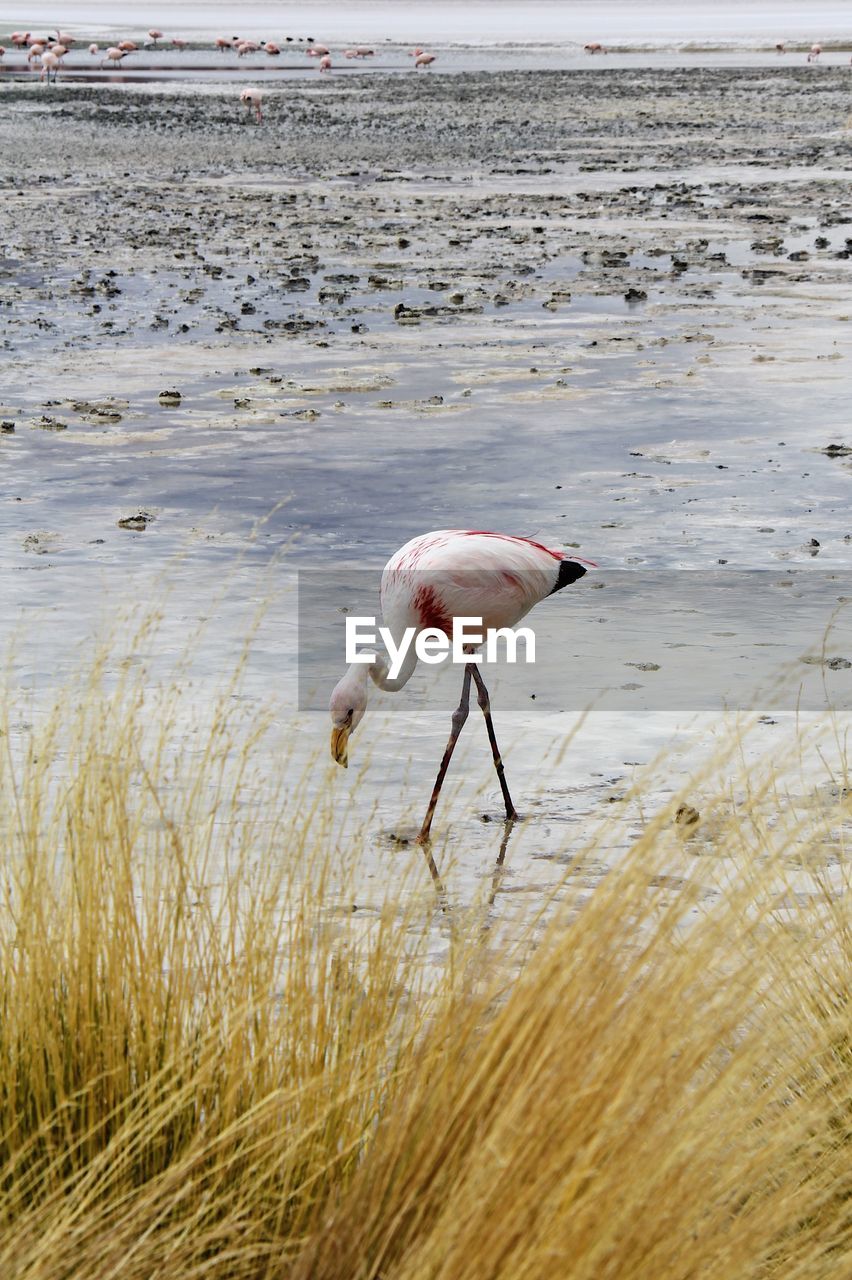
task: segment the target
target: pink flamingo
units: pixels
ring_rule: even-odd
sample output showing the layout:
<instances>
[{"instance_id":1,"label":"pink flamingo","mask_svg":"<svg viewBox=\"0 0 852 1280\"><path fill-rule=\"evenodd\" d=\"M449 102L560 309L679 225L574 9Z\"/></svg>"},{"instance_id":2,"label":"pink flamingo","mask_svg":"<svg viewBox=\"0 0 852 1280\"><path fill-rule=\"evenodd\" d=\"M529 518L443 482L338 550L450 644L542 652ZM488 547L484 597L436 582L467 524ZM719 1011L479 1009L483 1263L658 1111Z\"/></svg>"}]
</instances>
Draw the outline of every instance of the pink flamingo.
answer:
<instances>
[{"instance_id":1,"label":"pink flamingo","mask_svg":"<svg viewBox=\"0 0 852 1280\"><path fill-rule=\"evenodd\" d=\"M5 46L0 45L0 58L4 57L6 52L6 50Z\"/></svg>"},{"instance_id":2,"label":"pink flamingo","mask_svg":"<svg viewBox=\"0 0 852 1280\"><path fill-rule=\"evenodd\" d=\"M320 57L328 55L330 51L327 47L321 44L312 44L306 51L307 56L316 57Z\"/></svg>"},{"instance_id":3,"label":"pink flamingo","mask_svg":"<svg viewBox=\"0 0 852 1280\"><path fill-rule=\"evenodd\" d=\"M374 49L363 46L357 46L354 51L356 57L362 58L374 56Z\"/></svg>"},{"instance_id":4,"label":"pink flamingo","mask_svg":"<svg viewBox=\"0 0 852 1280\"><path fill-rule=\"evenodd\" d=\"M179 38L173 38L171 42L173 48L178 51L182 51L186 48L188 43L185 39Z\"/></svg>"},{"instance_id":5,"label":"pink flamingo","mask_svg":"<svg viewBox=\"0 0 852 1280\"><path fill-rule=\"evenodd\" d=\"M413 50L409 51L408 56L413 57L418 57L425 51L418 46Z\"/></svg>"},{"instance_id":6,"label":"pink flamingo","mask_svg":"<svg viewBox=\"0 0 852 1280\"><path fill-rule=\"evenodd\" d=\"M65 45L68 50L74 45L75 41L73 37L69 33L65 33L58 29L55 37L56 43Z\"/></svg>"},{"instance_id":7,"label":"pink flamingo","mask_svg":"<svg viewBox=\"0 0 852 1280\"><path fill-rule=\"evenodd\" d=\"M118 64L126 56L126 52L119 47L115 46L110 46L105 53L105 58L114 64ZM105 65L102 59L101 68Z\"/></svg>"},{"instance_id":8,"label":"pink flamingo","mask_svg":"<svg viewBox=\"0 0 852 1280\"><path fill-rule=\"evenodd\" d=\"M255 88L244 88L241 92L240 97L240 101L245 104L249 113L254 109L257 124L261 124L263 119L261 107L262 99L262 95L259 89Z\"/></svg>"},{"instance_id":9,"label":"pink flamingo","mask_svg":"<svg viewBox=\"0 0 852 1280\"><path fill-rule=\"evenodd\" d=\"M320 59L319 64L319 68L320 73L326 72L332 70L332 60L329 54L325 54Z\"/></svg>"},{"instance_id":10,"label":"pink flamingo","mask_svg":"<svg viewBox=\"0 0 852 1280\"><path fill-rule=\"evenodd\" d=\"M22 47L26 46L29 40L30 33L13 32L10 37L10 43L16 47Z\"/></svg>"},{"instance_id":11,"label":"pink flamingo","mask_svg":"<svg viewBox=\"0 0 852 1280\"><path fill-rule=\"evenodd\" d=\"M118 43L117 47L124 53L130 53L138 50L138 45L131 40L127 39Z\"/></svg>"},{"instance_id":12,"label":"pink flamingo","mask_svg":"<svg viewBox=\"0 0 852 1280\"><path fill-rule=\"evenodd\" d=\"M607 51L603 45L598 42L593 42L584 45L584 49L587 53L592 55L597 54L605 54Z\"/></svg>"},{"instance_id":13,"label":"pink flamingo","mask_svg":"<svg viewBox=\"0 0 852 1280\"><path fill-rule=\"evenodd\" d=\"M266 54L273 56L280 55L281 50L279 46L273 42L267 41L264 47Z\"/></svg>"},{"instance_id":14,"label":"pink flamingo","mask_svg":"<svg viewBox=\"0 0 852 1280\"><path fill-rule=\"evenodd\" d=\"M156 48L158 40L162 38L163 32L156 29L150 29L147 34Z\"/></svg>"},{"instance_id":15,"label":"pink flamingo","mask_svg":"<svg viewBox=\"0 0 852 1280\"><path fill-rule=\"evenodd\" d=\"M45 50L45 46L41 44L33 44L30 48L28 54L28 62L33 63L36 59L40 59Z\"/></svg>"},{"instance_id":16,"label":"pink flamingo","mask_svg":"<svg viewBox=\"0 0 852 1280\"><path fill-rule=\"evenodd\" d=\"M806 60L809 63L817 61L822 51L820 44L816 43L812 45L812 46Z\"/></svg>"},{"instance_id":17,"label":"pink flamingo","mask_svg":"<svg viewBox=\"0 0 852 1280\"><path fill-rule=\"evenodd\" d=\"M90 55L97 55L99 52L99 45L93 42L89 46L89 51Z\"/></svg>"},{"instance_id":18,"label":"pink flamingo","mask_svg":"<svg viewBox=\"0 0 852 1280\"><path fill-rule=\"evenodd\" d=\"M427 67L433 63L436 59L436 55L422 52L415 59L414 68Z\"/></svg>"},{"instance_id":19,"label":"pink flamingo","mask_svg":"<svg viewBox=\"0 0 852 1280\"><path fill-rule=\"evenodd\" d=\"M258 51L260 47L258 43L250 40L242 40L235 46L239 57L246 56L246 54Z\"/></svg>"},{"instance_id":20,"label":"pink flamingo","mask_svg":"<svg viewBox=\"0 0 852 1280\"><path fill-rule=\"evenodd\" d=\"M221 37L216 37L215 44L216 49L222 52L233 48L233 44L232 40Z\"/></svg>"},{"instance_id":21,"label":"pink flamingo","mask_svg":"<svg viewBox=\"0 0 852 1280\"><path fill-rule=\"evenodd\" d=\"M332 722L331 751L334 761L348 767L348 740L363 717L367 704L368 676L378 688L388 692L400 691L411 678L419 658L414 638L427 631L431 640L451 639L456 619L476 619L475 633L514 627L536 604L582 577L592 562L578 560L527 539L481 531L443 530L416 537L392 555L382 574L380 594L383 619L397 659L391 666L384 656L361 654L364 661L354 662L332 691L329 706ZM426 843L446 772L459 736L468 715L471 682L475 683L509 822L518 816L510 795L490 713L490 698L477 664L480 640L466 647L471 659L465 663L460 705L453 714L451 732L417 842Z\"/></svg>"}]
</instances>

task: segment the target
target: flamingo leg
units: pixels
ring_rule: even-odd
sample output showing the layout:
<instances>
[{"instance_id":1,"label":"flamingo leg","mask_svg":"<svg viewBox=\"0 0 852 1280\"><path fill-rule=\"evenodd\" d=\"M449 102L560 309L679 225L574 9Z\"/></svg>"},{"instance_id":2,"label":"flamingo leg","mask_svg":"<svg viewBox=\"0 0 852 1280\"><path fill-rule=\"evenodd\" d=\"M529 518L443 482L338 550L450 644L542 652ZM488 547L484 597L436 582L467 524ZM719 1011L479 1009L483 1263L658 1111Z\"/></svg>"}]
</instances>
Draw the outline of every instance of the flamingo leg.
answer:
<instances>
[{"instance_id":1,"label":"flamingo leg","mask_svg":"<svg viewBox=\"0 0 852 1280\"><path fill-rule=\"evenodd\" d=\"M501 789L506 810L506 820L515 820L520 816L514 806L507 785L502 759L498 746L490 711L490 698L486 687L478 668L474 665L470 665L467 669L471 671L477 690L477 696L478 704L483 713L493 757L494 765Z\"/></svg>"},{"instance_id":2,"label":"flamingo leg","mask_svg":"<svg viewBox=\"0 0 852 1280\"><path fill-rule=\"evenodd\" d=\"M469 713L469 702L471 679L474 672L471 664L466 664L460 703L452 715L450 735L433 789L429 804L417 841L422 844L428 841L432 821L442 787L456 744Z\"/></svg>"}]
</instances>

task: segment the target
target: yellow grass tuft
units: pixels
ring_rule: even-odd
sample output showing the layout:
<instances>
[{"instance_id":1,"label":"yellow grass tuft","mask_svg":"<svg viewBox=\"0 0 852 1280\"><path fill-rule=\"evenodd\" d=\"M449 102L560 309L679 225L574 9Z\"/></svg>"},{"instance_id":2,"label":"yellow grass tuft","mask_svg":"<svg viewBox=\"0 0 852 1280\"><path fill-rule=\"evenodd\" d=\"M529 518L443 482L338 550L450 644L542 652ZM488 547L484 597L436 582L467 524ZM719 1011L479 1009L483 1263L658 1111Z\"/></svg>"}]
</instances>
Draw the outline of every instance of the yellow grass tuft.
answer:
<instances>
[{"instance_id":1,"label":"yellow grass tuft","mask_svg":"<svg viewBox=\"0 0 852 1280\"><path fill-rule=\"evenodd\" d=\"M6 728L2 782L3 844L0 910L0 1275L30 1279L199 1280L504 1280L833 1279L852 1268L849 970L850 905L832 881L797 911L779 910L779 886L848 815L842 805L806 825L792 820L770 841L758 808L776 798L766 782L746 789L750 804L717 837L736 865L708 887L708 862L669 838L665 814L584 901L562 892L545 928L502 942L483 914L447 915L401 886L367 922L346 897L346 868L366 855L362 833L344 834L319 802L259 786L264 726L239 718L229 688L193 734L180 720L178 695L154 696L97 668L29 739ZM451 933L449 959L438 969L427 961L435 930ZM661 890L674 848L683 881L676 893Z\"/></svg>"}]
</instances>

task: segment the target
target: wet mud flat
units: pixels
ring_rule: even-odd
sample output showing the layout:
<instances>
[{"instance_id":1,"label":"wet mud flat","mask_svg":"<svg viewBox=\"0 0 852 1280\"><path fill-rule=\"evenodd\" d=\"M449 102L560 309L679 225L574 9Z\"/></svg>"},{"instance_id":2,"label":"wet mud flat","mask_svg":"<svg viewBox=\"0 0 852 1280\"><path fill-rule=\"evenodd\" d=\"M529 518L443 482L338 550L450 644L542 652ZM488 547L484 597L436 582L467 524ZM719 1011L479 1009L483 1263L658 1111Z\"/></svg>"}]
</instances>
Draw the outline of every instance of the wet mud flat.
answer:
<instances>
[{"instance_id":1,"label":"wet mud flat","mask_svg":"<svg viewBox=\"0 0 852 1280\"><path fill-rule=\"evenodd\" d=\"M281 590L261 627L244 694L263 705L275 689L285 737L296 723L302 759L327 749L320 672L316 702L297 710L295 593L284 585L297 568L381 567L389 551L420 531L450 525L504 529L574 547L601 565L600 590L554 598L540 623L569 678L503 693L505 753L518 740L519 808L544 805L543 821L523 826L524 866L560 876L591 815L678 729L652 684L671 652L660 628L629 629L643 573L671 571L670 599L682 573L785 570L778 598L821 573L826 616L846 598L852 531L852 429L848 408L852 346L852 223L847 184L852 161L848 69L784 67L770 70L610 71L358 77L265 90L263 126L244 116L234 88L0 86L0 371L2 564L9 600L3 638L36 630L14 660L23 686L41 692L61 682L98 626L167 577L172 589L158 661L179 648L200 613L217 620L198 678L217 680L260 598ZM424 676L363 733L373 778L385 768L377 868L406 797L427 796L455 693ZM576 719L590 634L603 626L625 637L614 718L598 720L584 749L560 759L556 746ZM480 876L494 828L471 810L471 790L490 819L496 813L486 753L469 748L444 820L467 876ZM816 666L825 708L848 706L852 652L843 633ZM342 775L334 783L355 813L372 814L373 799ZM770 749L792 722L767 714L754 750ZM630 592L605 574L634 572ZM752 660L766 638L751 636L744 659ZM770 635L783 623L785 604L766 623ZM419 734L408 758L412 715Z\"/></svg>"}]
</instances>

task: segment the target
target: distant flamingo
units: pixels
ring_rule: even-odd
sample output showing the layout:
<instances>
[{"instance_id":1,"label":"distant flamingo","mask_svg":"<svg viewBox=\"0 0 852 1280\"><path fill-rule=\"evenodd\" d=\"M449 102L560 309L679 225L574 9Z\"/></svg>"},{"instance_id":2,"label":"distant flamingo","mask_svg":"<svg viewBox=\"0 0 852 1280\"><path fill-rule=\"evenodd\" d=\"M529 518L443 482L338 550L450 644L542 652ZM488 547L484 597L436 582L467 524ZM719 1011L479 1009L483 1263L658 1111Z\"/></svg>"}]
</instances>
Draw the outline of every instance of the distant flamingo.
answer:
<instances>
[{"instance_id":1,"label":"distant flamingo","mask_svg":"<svg viewBox=\"0 0 852 1280\"><path fill-rule=\"evenodd\" d=\"M188 43L185 39L179 38L173 38L171 42L174 49L181 51L185 49Z\"/></svg>"},{"instance_id":2,"label":"distant flamingo","mask_svg":"<svg viewBox=\"0 0 852 1280\"><path fill-rule=\"evenodd\" d=\"M354 51L356 57L362 58L374 56L374 49L363 46L357 46Z\"/></svg>"},{"instance_id":3,"label":"distant flamingo","mask_svg":"<svg viewBox=\"0 0 852 1280\"><path fill-rule=\"evenodd\" d=\"M820 43L814 43L806 59L808 63L817 61L822 51Z\"/></svg>"},{"instance_id":4,"label":"distant flamingo","mask_svg":"<svg viewBox=\"0 0 852 1280\"><path fill-rule=\"evenodd\" d=\"M89 46L89 51L90 55L97 55L99 52L99 45L93 42Z\"/></svg>"},{"instance_id":5,"label":"distant flamingo","mask_svg":"<svg viewBox=\"0 0 852 1280\"><path fill-rule=\"evenodd\" d=\"M55 37L56 43L66 46L66 49L70 49L74 45L75 41L73 37L69 34L57 29L56 35Z\"/></svg>"},{"instance_id":6,"label":"distant flamingo","mask_svg":"<svg viewBox=\"0 0 852 1280\"><path fill-rule=\"evenodd\" d=\"M427 67L433 63L436 59L436 55L422 52L415 59L415 68L423 67Z\"/></svg>"},{"instance_id":7,"label":"distant flamingo","mask_svg":"<svg viewBox=\"0 0 852 1280\"><path fill-rule=\"evenodd\" d=\"M215 47L221 52L232 49L233 45L232 40L221 37L217 37L215 41Z\"/></svg>"},{"instance_id":8,"label":"distant flamingo","mask_svg":"<svg viewBox=\"0 0 852 1280\"><path fill-rule=\"evenodd\" d=\"M105 58L112 63L117 65L127 54L120 47L112 46L105 51ZM101 68L105 65L102 59Z\"/></svg>"},{"instance_id":9,"label":"distant flamingo","mask_svg":"<svg viewBox=\"0 0 852 1280\"><path fill-rule=\"evenodd\" d=\"M10 38L10 43L16 47L23 47L27 45L30 33L13 32Z\"/></svg>"},{"instance_id":10,"label":"distant flamingo","mask_svg":"<svg viewBox=\"0 0 852 1280\"><path fill-rule=\"evenodd\" d=\"M127 53L133 52L138 50L138 45L131 40L127 39L118 43L117 48L121 50L122 52Z\"/></svg>"},{"instance_id":11,"label":"distant flamingo","mask_svg":"<svg viewBox=\"0 0 852 1280\"><path fill-rule=\"evenodd\" d=\"M4 57L6 52L6 50L5 46L0 45L0 58Z\"/></svg>"},{"instance_id":12,"label":"distant flamingo","mask_svg":"<svg viewBox=\"0 0 852 1280\"><path fill-rule=\"evenodd\" d=\"M45 80L45 75L49 86L52 71L54 83L56 82L58 68L60 64L60 58L54 53L50 51L45 51L41 56L42 69L39 76L40 80Z\"/></svg>"},{"instance_id":13,"label":"distant flamingo","mask_svg":"<svg viewBox=\"0 0 852 1280\"><path fill-rule=\"evenodd\" d=\"M255 88L246 88L241 91L240 97L240 101L245 104L249 113L254 109L257 123L261 124L263 119L261 107L262 99L262 95L259 89Z\"/></svg>"},{"instance_id":14,"label":"distant flamingo","mask_svg":"<svg viewBox=\"0 0 852 1280\"><path fill-rule=\"evenodd\" d=\"M260 46L257 42L246 40L240 40L236 46L237 53L241 57L249 53L258 51Z\"/></svg>"},{"instance_id":15,"label":"distant flamingo","mask_svg":"<svg viewBox=\"0 0 852 1280\"><path fill-rule=\"evenodd\" d=\"M584 48L587 53L592 55L597 54L605 54L607 51L605 47L598 42L594 42L584 45Z\"/></svg>"},{"instance_id":16,"label":"distant flamingo","mask_svg":"<svg viewBox=\"0 0 852 1280\"><path fill-rule=\"evenodd\" d=\"M326 72L332 70L332 60L329 54L326 54L320 58L319 65L319 69L320 73Z\"/></svg>"},{"instance_id":17,"label":"distant flamingo","mask_svg":"<svg viewBox=\"0 0 852 1280\"><path fill-rule=\"evenodd\" d=\"M784 54L786 51L784 42L778 41L775 46L776 52L779 54Z\"/></svg>"},{"instance_id":18,"label":"distant flamingo","mask_svg":"<svg viewBox=\"0 0 852 1280\"><path fill-rule=\"evenodd\" d=\"M316 57L320 57L328 55L330 51L327 47L321 44L311 44L306 51L307 56Z\"/></svg>"},{"instance_id":19,"label":"distant flamingo","mask_svg":"<svg viewBox=\"0 0 852 1280\"><path fill-rule=\"evenodd\" d=\"M148 30L148 35L156 48L157 45L157 41L162 38L163 32L159 30L155 29Z\"/></svg>"},{"instance_id":20,"label":"distant flamingo","mask_svg":"<svg viewBox=\"0 0 852 1280\"><path fill-rule=\"evenodd\" d=\"M45 46L41 44L33 44L30 48L28 55L28 62L32 63L34 61L41 58L41 56L45 51Z\"/></svg>"},{"instance_id":21,"label":"distant flamingo","mask_svg":"<svg viewBox=\"0 0 852 1280\"><path fill-rule=\"evenodd\" d=\"M273 42L267 41L264 47L266 54L273 56L280 55L281 50L279 46Z\"/></svg>"}]
</instances>

